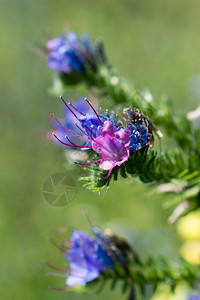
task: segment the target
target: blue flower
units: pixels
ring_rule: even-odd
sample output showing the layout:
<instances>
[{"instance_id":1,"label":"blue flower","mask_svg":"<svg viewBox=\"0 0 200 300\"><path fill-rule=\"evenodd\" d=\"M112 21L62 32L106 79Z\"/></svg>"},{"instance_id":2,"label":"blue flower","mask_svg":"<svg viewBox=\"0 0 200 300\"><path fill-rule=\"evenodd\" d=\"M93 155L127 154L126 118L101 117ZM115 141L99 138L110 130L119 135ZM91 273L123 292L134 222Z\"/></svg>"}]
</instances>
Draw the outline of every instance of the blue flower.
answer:
<instances>
[{"instance_id":1,"label":"blue flower","mask_svg":"<svg viewBox=\"0 0 200 300\"><path fill-rule=\"evenodd\" d=\"M153 146L153 143L152 124L148 117L147 117L143 114L138 111L140 110L135 109L132 107L130 108L126 108L124 109L124 113L126 114L129 131L131 138L131 139L129 147L130 151L134 152L143 148L147 146L148 145Z\"/></svg>"},{"instance_id":2,"label":"blue flower","mask_svg":"<svg viewBox=\"0 0 200 300\"><path fill-rule=\"evenodd\" d=\"M138 123L133 124L129 123L129 130L131 138L131 141L129 147L130 151L134 152L141 149L142 148L146 147L149 143L150 139L152 138L152 134L148 132L147 128Z\"/></svg>"},{"instance_id":3,"label":"blue flower","mask_svg":"<svg viewBox=\"0 0 200 300\"><path fill-rule=\"evenodd\" d=\"M95 71L98 69L98 65L106 61L104 53L102 44L98 41L95 46L87 34L81 34L79 39L77 34L73 32L69 32L69 33L65 35L61 35L55 38L48 41L46 45L48 54L48 58L49 60L47 66L52 69L68 74L86 72L87 70L91 70Z\"/></svg>"},{"instance_id":4,"label":"blue flower","mask_svg":"<svg viewBox=\"0 0 200 300\"><path fill-rule=\"evenodd\" d=\"M107 271L107 269L114 269L114 264L107 248L112 249L108 247L106 239L101 239L91 238L89 235L82 231L76 230L72 232L71 241L71 249L65 255L70 264L70 273L67 278L66 282L68 286L80 285L84 285L89 282L99 277L100 273L103 273Z\"/></svg>"},{"instance_id":5,"label":"blue flower","mask_svg":"<svg viewBox=\"0 0 200 300\"><path fill-rule=\"evenodd\" d=\"M56 242L52 240L53 244L64 253L65 258L68 262L68 266L61 268L46 262L47 265L54 270L61 272L59 273L50 273L50 274L66 278L66 286L59 288L52 288L56 290L67 290L72 287L78 285L84 286L89 282L93 281L100 277L108 277L112 278L120 273L120 278L127 278L129 271L129 261L132 261L135 254L127 242L123 238L116 235L108 228L103 232L97 227L92 226L91 229L92 236L80 230L73 230L72 232L70 241L66 240L62 235L61 239L64 240L62 245L57 244Z\"/></svg>"}]
</instances>

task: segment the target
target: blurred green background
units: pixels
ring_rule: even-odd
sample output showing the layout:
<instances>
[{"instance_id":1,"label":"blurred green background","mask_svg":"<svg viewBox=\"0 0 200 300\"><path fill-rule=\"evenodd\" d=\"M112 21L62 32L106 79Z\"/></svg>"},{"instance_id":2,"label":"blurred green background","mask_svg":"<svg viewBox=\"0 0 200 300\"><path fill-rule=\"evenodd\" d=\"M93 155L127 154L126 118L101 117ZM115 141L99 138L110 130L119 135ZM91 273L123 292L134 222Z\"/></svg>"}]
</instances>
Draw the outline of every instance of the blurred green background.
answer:
<instances>
[{"instance_id":1,"label":"blurred green background","mask_svg":"<svg viewBox=\"0 0 200 300\"><path fill-rule=\"evenodd\" d=\"M66 208L53 208L44 202L41 195L42 185L46 177L52 173L65 171L63 149L45 140L42 133L50 127L49 113L53 112L61 116L61 104L57 97L48 95L47 89L52 83L52 71L46 68L46 61L31 50L39 40L45 44L46 38L43 31L53 32L54 37L62 32L64 23L69 23L71 31L86 32L93 37L102 37L105 43L107 55L112 64L116 66L121 74L127 76L141 88L149 87L156 96L166 93L172 98L177 111L193 109L197 106L199 93L200 45L200 2L196 0L185 1L181 0L132 0L104 0L98 1L84 0L48 0L0 0L1 47L0 52L1 74L0 72L1 92L0 111L1 117L1 140L0 155L1 159L0 190L0 228L1 244L0 267L1 299L39 299L105 299L125 299L118 289L112 293L107 286L99 296L94 289L90 294L83 295L49 290L48 285L65 286L64 278L56 278L45 275L47 270L42 261L45 257L54 264L61 263L61 254L45 238L51 234L51 228L57 229L64 226L73 226L77 228L88 230L88 225L82 215L82 210L86 208L93 223L102 228L109 226L118 233L127 237L142 255L149 253L175 256L179 245L174 227L166 224L170 212L163 209L164 198L148 187L136 184L128 180L113 184L108 192L103 192L99 195L86 190L78 183L77 198ZM78 92L70 92L70 96L74 101Z\"/></svg>"}]
</instances>

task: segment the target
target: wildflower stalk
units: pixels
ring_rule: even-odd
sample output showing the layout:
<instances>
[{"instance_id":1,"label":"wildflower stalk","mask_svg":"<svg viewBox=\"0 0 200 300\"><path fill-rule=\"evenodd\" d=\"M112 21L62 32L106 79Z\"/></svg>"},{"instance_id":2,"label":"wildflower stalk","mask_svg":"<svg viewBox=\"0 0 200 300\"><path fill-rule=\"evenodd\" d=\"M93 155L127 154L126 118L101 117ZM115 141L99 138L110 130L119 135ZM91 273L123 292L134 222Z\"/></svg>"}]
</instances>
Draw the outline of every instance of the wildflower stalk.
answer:
<instances>
[{"instance_id":1,"label":"wildflower stalk","mask_svg":"<svg viewBox=\"0 0 200 300\"><path fill-rule=\"evenodd\" d=\"M129 176L139 178L143 183L165 184L174 184L178 189L167 190L174 194L165 205L166 207L177 206L170 218L171 222L190 211L200 207L200 126L196 118L200 115L198 110L190 114L179 114L173 109L171 101L167 98L155 99L152 95L139 92L133 84L118 75L115 69L110 66L107 60L101 43L94 44L87 35L78 36L73 32L51 40L47 43L46 54L49 60L48 66L58 72L58 80L63 89L71 85L85 84L90 90L97 88L100 96L110 96L115 105L124 105L124 111L126 123L119 119L117 114L113 113L109 114L107 110L98 112L86 98L86 106L81 101L76 104L70 102L68 103L61 97L65 107L63 123L53 115L55 132L53 134L56 142L68 148L69 153L74 150L79 158L73 163L84 167L88 172L88 176L83 177L86 187L95 191L99 191L110 184L111 179L118 180L119 175L125 178ZM139 287L144 295L147 284L151 284L154 291L160 283L167 283L173 291L180 282L185 281L193 288L200 282L200 266L191 264L180 258L176 263L164 258L150 256L145 259L137 256L125 240L116 236L109 231L101 232L95 227L91 227L92 237L81 231L73 231L71 241L57 247L64 252L69 265L68 269L53 268L65 273L60 277L66 277L66 287L57 289L67 289L79 285L83 286L98 282L103 283L110 280L113 289L119 281L123 283L123 292L129 291L129 300L135 300L135 287ZM151 149L154 143L153 133L161 138L162 134L158 127L164 130L166 136L173 138L176 144L169 152L155 151ZM129 104L132 100L132 107L125 108ZM159 191L165 191L163 184ZM87 155L80 155L81 151Z\"/></svg>"},{"instance_id":2,"label":"wildflower stalk","mask_svg":"<svg viewBox=\"0 0 200 300\"><path fill-rule=\"evenodd\" d=\"M97 88L100 96L110 96L114 104L126 105L132 103L133 107L143 112L147 116L148 124L146 128L147 132L143 136L143 140L146 144L146 148L141 151L140 148L134 148L135 153L123 152L123 146L115 147L115 152L121 151L121 156L116 160L111 159L112 153L111 148L109 157L106 153L105 147L99 147L99 140L102 146L105 142L110 143L112 136L103 139L95 133L97 148L90 140L89 148L94 150L101 155L100 169L93 163L98 161L99 157L95 153L93 162L78 162L78 164L87 165L89 172L89 176L82 179L88 182L84 185L89 188L98 191L109 184L112 176L116 182L119 173L123 178L129 175L139 177L141 181L155 184L166 183L175 180L178 186L181 186L181 193L183 198L191 204L186 206L188 211L200 206L200 134L199 125L196 125L190 114L177 113L174 109L170 100L164 96L160 99L156 99L149 93L140 92L133 84L118 75L115 68L111 67L105 55L102 42L93 43L87 35L81 35L79 39L75 33L68 33L68 34L49 41L47 47L48 66L53 69L57 70L59 76L58 79L64 91L70 85L84 84L90 89ZM157 127L164 131L166 136L174 139L176 146L168 152L155 152L150 149L153 145L152 140L146 138L149 133L162 137L162 133ZM81 149L80 144L77 145L75 137L71 138L69 131L68 132L67 143L61 144ZM84 130L88 131L90 123L88 118L85 124ZM93 129L88 135L87 131L87 139L91 139L93 132L97 129ZM141 124L137 120L136 123L140 126L139 130L136 125L135 129L141 132ZM145 117L142 126L145 127L146 125ZM104 165L110 160L112 165ZM177 199L171 203L180 203ZM132 150L132 141L129 150ZM58 141L60 137L55 135ZM127 108L124 113L128 113Z\"/></svg>"},{"instance_id":3,"label":"wildflower stalk","mask_svg":"<svg viewBox=\"0 0 200 300\"><path fill-rule=\"evenodd\" d=\"M148 101L143 94L138 91L131 83L117 74L114 69L107 66L102 66L96 76L93 85L98 88L101 94L111 96L114 104L122 104L132 100L134 106L144 112L153 122L153 126L157 126L164 130L166 135L173 138L179 148L168 152L156 153L149 150L148 164L142 166L137 163L136 157L141 157L140 164L145 156L135 153L134 158L131 165L130 159L121 169L120 172L123 177L127 177L127 173L138 176L144 182L153 182L158 184L160 182L168 182L177 178L177 185L182 185L181 195L176 196L176 201L170 203L179 203L182 199L186 199L189 203L182 213L195 209L200 206L200 131L198 126L184 113L177 113L174 109L172 103L168 97L162 97L159 101L151 96L151 101ZM94 180L93 183L85 184L89 188L98 187L97 190L106 184L109 185L110 179L106 182L100 183ZM114 177L116 180L118 171L116 167ZM156 133L161 137L160 132L155 128Z\"/></svg>"}]
</instances>

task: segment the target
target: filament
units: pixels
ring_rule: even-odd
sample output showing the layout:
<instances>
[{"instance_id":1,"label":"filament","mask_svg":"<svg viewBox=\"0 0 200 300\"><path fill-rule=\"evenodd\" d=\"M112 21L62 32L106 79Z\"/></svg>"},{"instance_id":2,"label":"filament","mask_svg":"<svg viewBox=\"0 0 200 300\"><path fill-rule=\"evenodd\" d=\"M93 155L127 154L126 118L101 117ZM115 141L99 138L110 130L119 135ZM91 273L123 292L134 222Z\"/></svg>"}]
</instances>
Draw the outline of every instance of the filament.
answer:
<instances>
[{"instance_id":1,"label":"filament","mask_svg":"<svg viewBox=\"0 0 200 300\"><path fill-rule=\"evenodd\" d=\"M115 166L116 161L115 160L112 164L110 169L106 177L102 179L100 177L99 180L101 181L106 180L110 175L112 171Z\"/></svg>"},{"instance_id":2,"label":"filament","mask_svg":"<svg viewBox=\"0 0 200 300\"><path fill-rule=\"evenodd\" d=\"M126 120L127 130L129 131L128 116L126 112Z\"/></svg>"},{"instance_id":3,"label":"filament","mask_svg":"<svg viewBox=\"0 0 200 300\"><path fill-rule=\"evenodd\" d=\"M100 118L98 114L92 105L88 100L89 99L85 98L85 102L86 100L87 102L91 108L94 112L98 119L101 126L103 125L101 120L100 119Z\"/></svg>"},{"instance_id":4,"label":"filament","mask_svg":"<svg viewBox=\"0 0 200 300\"><path fill-rule=\"evenodd\" d=\"M83 165L87 165L101 161L101 159L97 159L99 160L95 160L87 163L83 163L73 162L74 164Z\"/></svg>"},{"instance_id":5,"label":"filament","mask_svg":"<svg viewBox=\"0 0 200 300\"><path fill-rule=\"evenodd\" d=\"M58 277L67 277L68 273L63 273L65 274L61 273L49 272L47 272L46 275L49 276L47 275L52 275Z\"/></svg>"},{"instance_id":6,"label":"filament","mask_svg":"<svg viewBox=\"0 0 200 300\"><path fill-rule=\"evenodd\" d=\"M66 137L67 139L71 144L72 145L74 146L72 147L80 147L80 146L75 144L69 139L67 135L65 135L65 139ZM92 148L92 146L87 146L87 148ZM82 145L84 146L81 146L82 149L85 145Z\"/></svg>"},{"instance_id":7,"label":"filament","mask_svg":"<svg viewBox=\"0 0 200 300\"><path fill-rule=\"evenodd\" d=\"M67 273L65 272L69 272L69 269L67 268L63 268L57 267L52 265L46 261L45 260L45 264L49 267L57 271Z\"/></svg>"},{"instance_id":8,"label":"filament","mask_svg":"<svg viewBox=\"0 0 200 300\"><path fill-rule=\"evenodd\" d=\"M88 141L89 140L75 133L66 127L56 118L54 114L52 114L52 116L59 124L60 125L66 130L73 134L74 135L80 138Z\"/></svg>"},{"instance_id":9,"label":"filament","mask_svg":"<svg viewBox=\"0 0 200 300\"><path fill-rule=\"evenodd\" d=\"M66 253L66 249L62 246L56 243L54 240L50 239L49 240L50 242L61 251L61 252Z\"/></svg>"},{"instance_id":10,"label":"filament","mask_svg":"<svg viewBox=\"0 0 200 300\"><path fill-rule=\"evenodd\" d=\"M77 127L85 136L90 137L87 133L86 134L76 122L75 124ZM83 126L84 126L84 125L83 124Z\"/></svg>"},{"instance_id":11,"label":"filament","mask_svg":"<svg viewBox=\"0 0 200 300\"><path fill-rule=\"evenodd\" d=\"M77 119L78 119L77 115L76 115L66 102L61 95L60 98L63 102L65 105L75 117Z\"/></svg>"},{"instance_id":12,"label":"filament","mask_svg":"<svg viewBox=\"0 0 200 300\"><path fill-rule=\"evenodd\" d=\"M66 146L72 147L72 146L72 145L65 143L58 138L55 134L56 133L52 133L53 136L62 144ZM86 146L84 145L80 146L76 145L77 146L73 146L73 147L80 148L90 148L90 146Z\"/></svg>"},{"instance_id":13,"label":"filament","mask_svg":"<svg viewBox=\"0 0 200 300\"><path fill-rule=\"evenodd\" d=\"M76 108L71 102L70 100L69 104L72 108L82 115L85 116L87 115L83 113Z\"/></svg>"}]
</instances>

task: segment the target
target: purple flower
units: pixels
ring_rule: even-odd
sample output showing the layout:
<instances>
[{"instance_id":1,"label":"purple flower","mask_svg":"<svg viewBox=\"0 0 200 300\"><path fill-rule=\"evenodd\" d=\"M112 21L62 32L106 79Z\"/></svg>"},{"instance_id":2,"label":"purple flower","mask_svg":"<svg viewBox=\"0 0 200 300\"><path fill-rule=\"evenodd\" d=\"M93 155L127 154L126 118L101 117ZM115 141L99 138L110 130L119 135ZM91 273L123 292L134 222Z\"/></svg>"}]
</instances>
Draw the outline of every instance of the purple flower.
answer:
<instances>
[{"instance_id":1,"label":"purple flower","mask_svg":"<svg viewBox=\"0 0 200 300\"><path fill-rule=\"evenodd\" d=\"M65 126L58 119L53 116L58 123L67 133L65 137L69 143L64 142L56 133L53 133L54 137L62 144L68 147L78 148L82 150L87 149L85 150L93 149L100 157L100 158L90 162L83 164L75 162L75 164L86 165L94 163L100 162L99 167L103 170L109 170L108 174L103 180L109 177L112 171L115 166L119 166L127 160L128 160L129 152L130 136L129 131L121 127L122 128L117 127L112 124L116 122L116 120L111 118L107 115L106 117L99 115L87 99L86 100L89 106L93 111L94 115L87 113L84 114L71 104L72 103L67 104L61 96L62 101L79 123L79 125L75 123L76 128L79 129L79 134L78 134ZM81 145L71 140L68 133L69 133L82 140L83 144Z\"/></svg>"},{"instance_id":2,"label":"purple flower","mask_svg":"<svg viewBox=\"0 0 200 300\"><path fill-rule=\"evenodd\" d=\"M76 230L72 232L71 241L71 250L68 251L65 256L70 263L70 273L67 278L66 282L68 286L80 285L84 285L88 282L93 280L99 277L100 273L104 273L108 269L114 269L114 264L109 254L105 240L100 241L94 238L91 238L89 235L82 231Z\"/></svg>"},{"instance_id":3,"label":"purple flower","mask_svg":"<svg viewBox=\"0 0 200 300\"><path fill-rule=\"evenodd\" d=\"M87 34L81 34L79 39L77 34L73 32L69 32L68 34L62 35L48 41L46 45L48 54L48 67L56 70L66 74L86 72L87 70L91 70L95 71L98 69L98 65L105 62L105 57L102 44L99 41L95 46L92 42Z\"/></svg>"}]
</instances>

